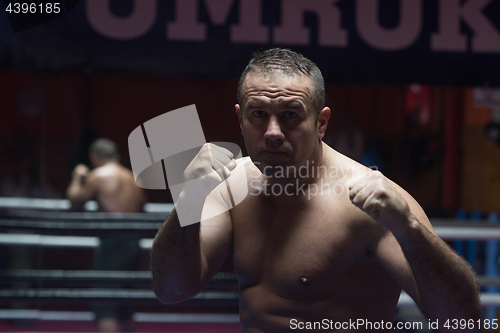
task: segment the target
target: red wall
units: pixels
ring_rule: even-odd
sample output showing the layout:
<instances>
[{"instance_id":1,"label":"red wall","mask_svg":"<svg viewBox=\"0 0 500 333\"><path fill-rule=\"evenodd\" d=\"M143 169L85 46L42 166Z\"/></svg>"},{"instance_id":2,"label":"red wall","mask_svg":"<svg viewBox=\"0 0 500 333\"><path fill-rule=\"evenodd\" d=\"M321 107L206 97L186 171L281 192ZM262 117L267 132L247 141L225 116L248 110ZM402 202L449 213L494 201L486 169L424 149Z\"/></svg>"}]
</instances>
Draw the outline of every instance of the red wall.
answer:
<instances>
[{"instance_id":1,"label":"red wall","mask_svg":"<svg viewBox=\"0 0 500 333\"><path fill-rule=\"evenodd\" d=\"M207 141L227 141L237 143L243 148L243 143L234 109L236 98L237 79L227 80L154 77L111 74L93 74L86 77L83 73L37 74L26 72L0 71L0 161L0 180L13 172L17 167L12 158L12 151L16 151L20 140L34 147L39 157L39 167L47 182L63 195L70 178L71 158L87 122L99 136L107 137L117 142L124 164L130 166L127 143L128 134L143 122L166 112L191 104L196 104ZM387 140L395 140L405 132L405 86L337 86L327 85L327 103L332 109L331 128L343 112L351 112L358 126L366 137L375 137ZM40 113L32 116L23 113L25 102L18 103L27 99L25 91L35 91L41 101ZM170 196L157 191L149 191L149 198L154 201L166 201Z\"/></svg>"}]
</instances>

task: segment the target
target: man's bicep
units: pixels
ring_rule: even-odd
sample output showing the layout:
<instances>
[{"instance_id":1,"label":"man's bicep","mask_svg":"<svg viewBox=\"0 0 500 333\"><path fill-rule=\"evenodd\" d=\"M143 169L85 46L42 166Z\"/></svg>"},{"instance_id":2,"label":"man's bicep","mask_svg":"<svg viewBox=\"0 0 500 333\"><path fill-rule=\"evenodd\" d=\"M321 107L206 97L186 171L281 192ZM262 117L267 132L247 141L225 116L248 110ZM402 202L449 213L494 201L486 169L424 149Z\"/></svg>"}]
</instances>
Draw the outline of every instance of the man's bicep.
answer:
<instances>
[{"instance_id":1,"label":"man's bicep","mask_svg":"<svg viewBox=\"0 0 500 333\"><path fill-rule=\"evenodd\" d=\"M375 248L375 253L380 263L389 274L401 287L405 291L414 299L416 300L418 292L412 270L409 265L399 244L391 232L385 232L380 238Z\"/></svg>"},{"instance_id":2,"label":"man's bicep","mask_svg":"<svg viewBox=\"0 0 500 333\"><path fill-rule=\"evenodd\" d=\"M385 231L378 240L375 250L377 257L385 269L402 288L409 295L418 303L419 301L417 285L411 268L406 258L400 245L392 233ZM426 229L435 235L435 232L430 222L422 208L413 197L397 185L398 190L409 206L411 212Z\"/></svg>"}]
</instances>

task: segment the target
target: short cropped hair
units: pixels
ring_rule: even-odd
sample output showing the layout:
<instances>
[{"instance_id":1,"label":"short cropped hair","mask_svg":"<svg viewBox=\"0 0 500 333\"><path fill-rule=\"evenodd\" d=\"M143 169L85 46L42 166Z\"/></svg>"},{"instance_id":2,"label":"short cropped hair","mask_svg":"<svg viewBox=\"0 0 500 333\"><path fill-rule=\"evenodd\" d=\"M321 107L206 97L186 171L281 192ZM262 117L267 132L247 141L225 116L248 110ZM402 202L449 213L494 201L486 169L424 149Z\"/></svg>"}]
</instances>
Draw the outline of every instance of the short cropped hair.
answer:
<instances>
[{"instance_id":1,"label":"short cropped hair","mask_svg":"<svg viewBox=\"0 0 500 333\"><path fill-rule=\"evenodd\" d=\"M99 138L94 141L89 148L89 154L92 153L96 154L100 159L109 160L107 159L112 159L116 157L118 153L116 143L106 138Z\"/></svg>"},{"instance_id":2,"label":"short cropped hair","mask_svg":"<svg viewBox=\"0 0 500 333\"><path fill-rule=\"evenodd\" d=\"M315 93L314 100L314 106L318 115L325 104L325 91L324 80L321 72L314 62L310 60L301 54L295 52L288 49L275 48L255 53L239 79L237 95L237 101L241 106L242 100L242 92L244 81L248 73L255 71L265 74L277 72L286 75L293 76L297 74L305 75L311 79Z\"/></svg>"}]
</instances>

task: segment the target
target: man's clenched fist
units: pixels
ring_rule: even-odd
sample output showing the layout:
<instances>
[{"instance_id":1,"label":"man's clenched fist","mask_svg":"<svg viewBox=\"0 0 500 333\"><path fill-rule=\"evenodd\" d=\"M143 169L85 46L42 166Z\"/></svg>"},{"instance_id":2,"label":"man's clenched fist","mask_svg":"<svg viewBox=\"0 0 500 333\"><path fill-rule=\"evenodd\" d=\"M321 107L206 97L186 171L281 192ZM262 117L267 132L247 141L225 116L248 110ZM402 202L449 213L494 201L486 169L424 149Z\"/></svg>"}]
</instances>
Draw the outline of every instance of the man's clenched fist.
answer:
<instances>
[{"instance_id":1,"label":"man's clenched fist","mask_svg":"<svg viewBox=\"0 0 500 333\"><path fill-rule=\"evenodd\" d=\"M238 165L233 155L229 150L214 144L206 143L202 147L198 153L184 171L184 181L188 182L196 180L196 185L200 189L204 188L209 189L208 193L231 175L231 171Z\"/></svg>"},{"instance_id":2,"label":"man's clenched fist","mask_svg":"<svg viewBox=\"0 0 500 333\"><path fill-rule=\"evenodd\" d=\"M89 169L86 165L82 164L77 164L72 173L73 177L85 177L89 173Z\"/></svg>"},{"instance_id":3,"label":"man's clenched fist","mask_svg":"<svg viewBox=\"0 0 500 333\"><path fill-rule=\"evenodd\" d=\"M410 219L412 215L406 201L391 182L379 171L374 171L360 178L355 179L349 183L349 195L352 203L364 211L381 225L385 230L394 232L403 228Z\"/></svg>"}]
</instances>

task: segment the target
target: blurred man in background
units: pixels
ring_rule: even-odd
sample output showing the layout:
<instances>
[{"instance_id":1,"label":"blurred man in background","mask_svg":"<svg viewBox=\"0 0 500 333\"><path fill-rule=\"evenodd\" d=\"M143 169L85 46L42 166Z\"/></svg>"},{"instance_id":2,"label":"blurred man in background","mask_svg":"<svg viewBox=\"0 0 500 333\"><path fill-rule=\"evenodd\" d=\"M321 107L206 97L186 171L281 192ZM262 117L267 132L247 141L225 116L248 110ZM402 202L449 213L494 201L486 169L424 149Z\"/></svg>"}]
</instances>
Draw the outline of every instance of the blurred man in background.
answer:
<instances>
[{"instance_id":1,"label":"blurred man in background","mask_svg":"<svg viewBox=\"0 0 500 333\"><path fill-rule=\"evenodd\" d=\"M89 158L94 169L90 171L84 164L77 165L73 172L72 180L66 192L67 197L75 204L95 199L98 203L100 211L107 212L121 212L131 213L142 212L145 199L144 191L136 185L132 172L120 164L115 142L108 139L99 138L89 147ZM138 243L139 237L132 235L113 235L101 238L100 246L95 260L94 269L99 270L137 270L140 263L141 251ZM108 332L133 331L132 308L124 306L112 306L94 305L93 309L95 313L99 332ZM105 284L95 287L107 287Z\"/></svg>"}]
</instances>

